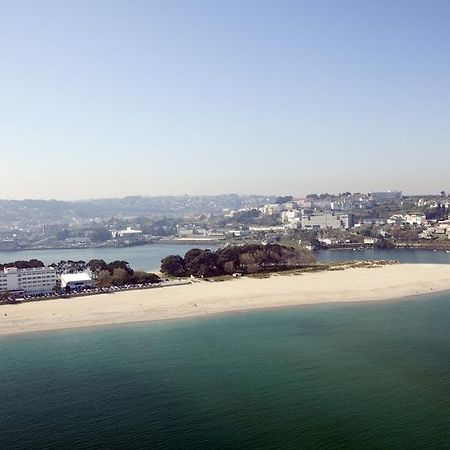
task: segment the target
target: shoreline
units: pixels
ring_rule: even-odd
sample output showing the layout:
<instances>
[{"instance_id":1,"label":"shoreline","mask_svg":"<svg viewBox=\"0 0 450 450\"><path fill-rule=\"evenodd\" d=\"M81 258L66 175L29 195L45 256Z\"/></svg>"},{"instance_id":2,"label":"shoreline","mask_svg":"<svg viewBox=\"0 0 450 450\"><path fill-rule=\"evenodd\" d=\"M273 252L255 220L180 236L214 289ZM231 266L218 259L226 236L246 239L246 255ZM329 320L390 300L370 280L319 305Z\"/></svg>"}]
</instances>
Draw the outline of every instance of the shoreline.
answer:
<instances>
[{"instance_id":1,"label":"shoreline","mask_svg":"<svg viewBox=\"0 0 450 450\"><path fill-rule=\"evenodd\" d=\"M209 240L207 239L200 240L190 239L180 239L176 240L154 240L156 241L138 243L133 245L105 245L82 247L60 246L55 247L29 248L1 249L1 252L13 253L16 252L28 252L58 250L86 250L119 249L123 249L141 247L163 244L163 245L172 244L192 244L209 245L207 244L217 245L222 243L225 241L214 239Z\"/></svg>"},{"instance_id":2,"label":"shoreline","mask_svg":"<svg viewBox=\"0 0 450 450\"><path fill-rule=\"evenodd\" d=\"M426 294L450 291L450 265L440 264L399 264L372 268L351 268L344 270L295 274L279 274L263 279L244 278L217 282L198 281L190 285L177 286L170 289L128 291L65 299L60 299L1 306L0 311L0 336L14 335L35 332L127 324L209 316L219 314L333 303L360 303L384 300L394 300Z\"/></svg>"}]
</instances>

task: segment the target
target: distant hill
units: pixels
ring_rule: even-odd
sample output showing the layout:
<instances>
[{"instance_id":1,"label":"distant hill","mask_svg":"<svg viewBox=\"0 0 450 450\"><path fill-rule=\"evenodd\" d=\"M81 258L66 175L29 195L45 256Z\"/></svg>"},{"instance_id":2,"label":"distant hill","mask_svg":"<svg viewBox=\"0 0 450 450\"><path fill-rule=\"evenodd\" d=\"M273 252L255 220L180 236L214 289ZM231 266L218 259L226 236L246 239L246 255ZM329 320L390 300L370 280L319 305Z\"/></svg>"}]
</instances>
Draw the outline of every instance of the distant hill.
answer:
<instances>
[{"instance_id":1,"label":"distant hill","mask_svg":"<svg viewBox=\"0 0 450 450\"><path fill-rule=\"evenodd\" d=\"M156 215L176 216L190 214L213 213L221 212L225 209L235 210L245 207L255 207L275 200L276 196L264 196L260 195L246 196L234 194L212 196L161 196L155 197L133 196L121 198L97 199L78 201L37 200L0 200L0 223L9 224L31 220L48 221L70 219L74 218L111 217L149 216Z\"/></svg>"}]
</instances>

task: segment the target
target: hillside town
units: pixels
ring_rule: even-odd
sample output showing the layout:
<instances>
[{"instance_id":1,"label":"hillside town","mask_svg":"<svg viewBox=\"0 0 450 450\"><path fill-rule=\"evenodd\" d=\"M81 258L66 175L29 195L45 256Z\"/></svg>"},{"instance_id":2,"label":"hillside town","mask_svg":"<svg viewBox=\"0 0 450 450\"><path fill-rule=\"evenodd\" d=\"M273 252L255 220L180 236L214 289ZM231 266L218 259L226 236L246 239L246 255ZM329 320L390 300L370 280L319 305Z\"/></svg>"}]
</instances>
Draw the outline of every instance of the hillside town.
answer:
<instances>
[{"instance_id":1,"label":"hillside town","mask_svg":"<svg viewBox=\"0 0 450 450\"><path fill-rule=\"evenodd\" d=\"M59 202L55 213L55 205L50 201L0 202L0 250L68 248L122 247L156 243L229 243L258 242L265 243L282 242L307 246L311 248L368 246L383 247L450 248L449 197L444 191L437 195L417 196L407 196L398 191L366 193L311 194L301 198L266 196L253 196L185 197L177 201L167 196L167 209L160 199L134 198L94 201L96 214L91 213L91 205Z\"/></svg>"}]
</instances>

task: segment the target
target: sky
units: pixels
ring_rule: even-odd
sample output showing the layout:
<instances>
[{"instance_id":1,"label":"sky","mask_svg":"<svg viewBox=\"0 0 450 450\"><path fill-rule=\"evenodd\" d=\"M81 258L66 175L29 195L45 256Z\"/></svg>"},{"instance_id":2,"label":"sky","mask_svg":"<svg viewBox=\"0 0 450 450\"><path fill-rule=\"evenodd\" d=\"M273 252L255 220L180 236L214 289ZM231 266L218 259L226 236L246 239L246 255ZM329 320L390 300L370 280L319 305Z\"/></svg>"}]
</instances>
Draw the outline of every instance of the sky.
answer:
<instances>
[{"instance_id":1,"label":"sky","mask_svg":"<svg viewBox=\"0 0 450 450\"><path fill-rule=\"evenodd\" d=\"M248 193L302 195L315 192L402 190L406 193L435 193L450 189L450 2L446 0L308 0L214 0L110 0L44 1L0 0L0 198L41 198L74 199L144 195Z\"/></svg>"}]
</instances>

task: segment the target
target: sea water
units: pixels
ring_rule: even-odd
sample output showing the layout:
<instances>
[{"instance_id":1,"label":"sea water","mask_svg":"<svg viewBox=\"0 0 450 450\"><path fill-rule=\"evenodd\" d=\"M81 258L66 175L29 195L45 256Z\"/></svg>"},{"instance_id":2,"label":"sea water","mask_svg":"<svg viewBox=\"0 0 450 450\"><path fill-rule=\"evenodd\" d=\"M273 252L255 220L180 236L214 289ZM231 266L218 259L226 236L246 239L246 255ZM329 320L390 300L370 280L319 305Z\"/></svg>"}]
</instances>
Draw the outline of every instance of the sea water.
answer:
<instances>
[{"instance_id":1,"label":"sea water","mask_svg":"<svg viewBox=\"0 0 450 450\"><path fill-rule=\"evenodd\" d=\"M0 449L102 448L107 449L197 449L201 448L290 449L442 449L450 447L450 294L436 294L403 300L357 304L323 305L222 315L205 318L38 333L0 338Z\"/></svg>"}]
</instances>

